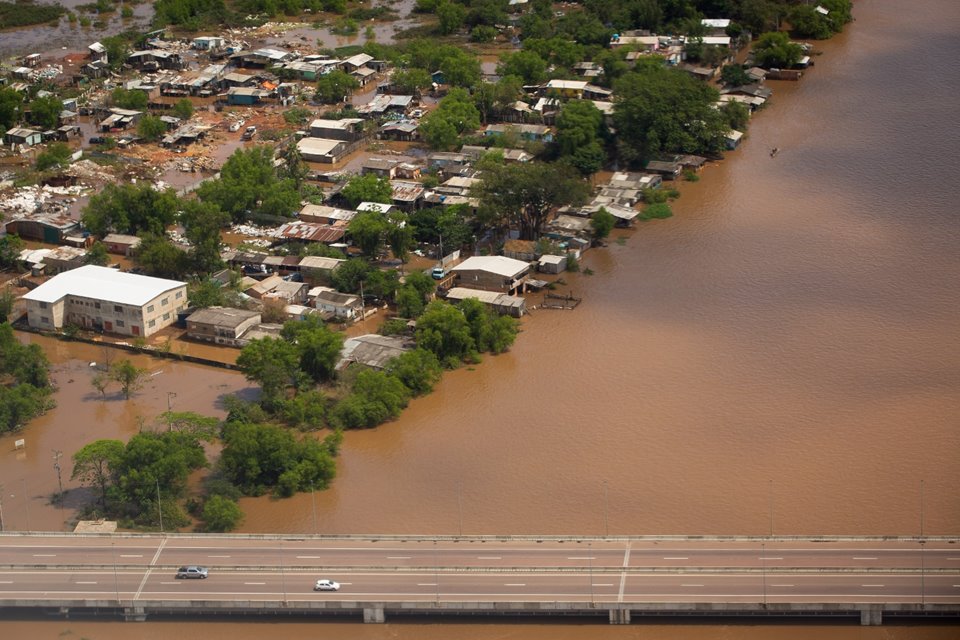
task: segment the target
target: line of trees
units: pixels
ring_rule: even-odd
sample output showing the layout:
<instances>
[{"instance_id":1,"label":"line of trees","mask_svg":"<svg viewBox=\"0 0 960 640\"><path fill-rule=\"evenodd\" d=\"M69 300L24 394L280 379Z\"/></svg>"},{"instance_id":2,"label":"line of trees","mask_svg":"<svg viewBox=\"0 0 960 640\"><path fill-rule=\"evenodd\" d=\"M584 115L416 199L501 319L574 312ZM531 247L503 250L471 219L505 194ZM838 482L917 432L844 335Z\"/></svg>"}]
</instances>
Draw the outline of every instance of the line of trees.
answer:
<instances>
[{"instance_id":1,"label":"line of trees","mask_svg":"<svg viewBox=\"0 0 960 640\"><path fill-rule=\"evenodd\" d=\"M18 341L10 324L5 321L0 324L0 433L12 432L23 428L29 421L45 412L54 406L52 398L53 389L49 375L49 363L40 346L36 344L23 345Z\"/></svg>"}]
</instances>

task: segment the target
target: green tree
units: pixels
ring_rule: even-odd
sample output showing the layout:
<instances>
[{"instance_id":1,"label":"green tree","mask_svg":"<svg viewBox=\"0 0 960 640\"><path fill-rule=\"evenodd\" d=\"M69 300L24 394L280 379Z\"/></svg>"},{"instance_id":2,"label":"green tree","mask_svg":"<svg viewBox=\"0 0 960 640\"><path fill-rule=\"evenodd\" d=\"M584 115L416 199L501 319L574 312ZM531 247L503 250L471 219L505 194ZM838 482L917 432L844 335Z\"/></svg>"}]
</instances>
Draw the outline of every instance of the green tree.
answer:
<instances>
[{"instance_id":1,"label":"green tree","mask_svg":"<svg viewBox=\"0 0 960 640\"><path fill-rule=\"evenodd\" d=\"M790 42L789 37L786 33L778 32L769 32L761 35L754 44L752 49L756 63L760 66L768 68L789 68L798 63L803 54L803 49L799 44Z\"/></svg>"},{"instance_id":2,"label":"green tree","mask_svg":"<svg viewBox=\"0 0 960 640\"><path fill-rule=\"evenodd\" d=\"M270 411L280 405L284 391L288 386L297 383L300 357L296 345L282 339L262 338L253 340L243 347L237 359L237 364L247 379L259 383L262 389L261 404Z\"/></svg>"},{"instance_id":3,"label":"green tree","mask_svg":"<svg viewBox=\"0 0 960 640\"><path fill-rule=\"evenodd\" d=\"M557 132L556 141L561 157L566 158L584 175L591 175L602 169L606 156L601 142L605 134L604 116L591 101L571 101L564 106L557 118Z\"/></svg>"},{"instance_id":4,"label":"green tree","mask_svg":"<svg viewBox=\"0 0 960 640\"><path fill-rule=\"evenodd\" d=\"M425 308L425 302L419 292L414 287L407 285L403 285L396 294L395 301L398 315L404 318L414 319L420 316Z\"/></svg>"},{"instance_id":5,"label":"green tree","mask_svg":"<svg viewBox=\"0 0 960 640\"><path fill-rule=\"evenodd\" d=\"M482 74L479 59L458 48L453 48L454 53L443 58L440 63L439 68L443 75L444 83L452 87L471 88L479 82Z\"/></svg>"},{"instance_id":6,"label":"green tree","mask_svg":"<svg viewBox=\"0 0 960 640\"><path fill-rule=\"evenodd\" d=\"M435 13L439 20L439 32L444 35L448 35L459 31L464 25L467 15L467 9L460 3L450 0L441 0L435 10Z\"/></svg>"},{"instance_id":7,"label":"green tree","mask_svg":"<svg viewBox=\"0 0 960 640\"><path fill-rule=\"evenodd\" d=\"M205 501L202 515L206 532L226 532L235 529L241 522L243 518L243 513L236 501L220 495L213 495Z\"/></svg>"},{"instance_id":8,"label":"green tree","mask_svg":"<svg viewBox=\"0 0 960 640\"><path fill-rule=\"evenodd\" d=\"M401 261L401 263L406 263L409 257L409 252L416 246L415 237L415 231L410 223L408 214L400 212L388 214L387 221L386 237L395 258Z\"/></svg>"},{"instance_id":9,"label":"green tree","mask_svg":"<svg viewBox=\"0 0 960 640\"><path fill-rule=\"evenodd\" d=\"M300 321L289 321L284 324L281 334L283 339L294 344L299 354L299 368L317 382L323 382L334 378L336 374L335 368L342 348L344 339L342 334L330 330L323 321L311 315L308 319Z\"/></svg>"},{"instance_id":10,"label":"green tree","mask_svg":"<svg viewBox=\"0 0 960 640\"><path fill-rule=\"evenodd\" d=\"M151 276L174 279L181 279L191 271L189 254L174 245L169 236L150 233L143 233L141 237L141 243L134 254L134 262Z\"/></svg>"},{"instance_id":11,"label":"green tree","mask_svg":"<svg viewBox=\"0 0 960 640\"><path fill-rule=\"evenodd\" d=\"M729 128L742 131L746 129L750 118L750 109L745 105L738 102L726 102L719 109Z\"/></svg>"},{"instance_id":12,"label":"green tree","mask_svg":"<svg viewBox=\"0 0 960 640\"><path fill-rule=\"evenodd\" d=\"M101 266L105 266L109 264L110 258L105 245L101 241L96 241L88 250L87 254L84 260L85 264L89 264Z\"/></svg>"},{"instance_id":13,"label":"green tree","mask_svg":"<svg viewBox=\"0 0 960 640\"><path fill-rule=\"evenodd\" d=\"M63 104L61 100L54 95L35 98L28 106L30 123L46 130L55 129L58 125L60 113L63 111Z\"/></svg>"},{"instance_id":14,"label":"green tree","mask_svg":"<svg viewBox=\"0 0 960 640\"><path fill-rule=\"evenodd\" d=\"M70 158L73 153L69 146L62 142L58 142L52 144L44 151L38 155L35 166L38 171L45 171L49 169L58 169L69 164Z\"/></svg>"},{"instance_id":15,"label":"green tree","mask_svg":"<svg viewBox=\"0 0 960 640\"><path fill-rule=\"evenodd\" d=\"M92 196L89 202L82 212L81 220L84 226L100 239L111 232L133 234L145 231L162 236L168 226L175 222L178 210L183 206L172 189L157 192L147 181L136 184L108 184L98 193Z\"/></svg>"},{"instance_id":16,"label":"green tree","mask_svg":"<svg viewBox=\"0 0 960 640\"><path fill-rule=\"evenodd\" d=\"M341 195L346 199L350 206L354 208L363 202L370 202L388 204L392 203L392 188L388 179L379 177L374 174L370 173L363 175L358 175L351 178L341 191Z\"/></svg>"},{"instance_id":17,"label":"green tree","mask_svg":"<svg viewBox=\"0 0 960 640\"><path fill-rule=\"evenodd\" d=\"M502 76L518 76L527 84L539 84L547 78L547 62L536 53L528 50L522 50L517 52L504 54L497 67L498 74Z\"/></svg>"},{"instance_id":18,"label":"green tree","mask_svg":"<svg viewBox=\"0 0 960 640\"><path fill-rule=\"evenodd\" d=\"M197 192L200 201L216 204L235 221L240 221L253 215L262 213L273 215L289 216L300 208L300 199L295 182L290 179L278 179L274 166L273 149L263 144L247 149L239 149L230 156L221 169L220 179L203 182Z\"/></svg>"},{"instance_id":19,"label":"green tree","mask_svg":"<svg viewBox=\"0 0 960 640\"><path fill-rule=\"evenodd\" d=\"M712 106L720 98L717 90L679 70L662 67L659 63L638 64L636 70L622 77L615 85L615 92L618 98L614 106L614 122L617 132L617 141L621 155L627 162L637 162L650 159L662 153L694 153L708 155L719 154L725 145L724 138L727 128L720 113Z\"/></svg>"},{"instance_id":20,"label":"green tree","mask_svg":"<svg viewBox=\"0 0 960 640\"><path fill-rule=\"evenodd\" d=\"M386 217L378 211L360 211L349 223L349 230L350 236L368 258L376 258L383 244L385 234L389 227Z\"/></svg>"},{"instance_id":21,"label":"green tree","mask_svg":"<svg viewBox=\"0 0 960 640\"><path fill-rule=\"evenodd\" d=\"M751 79L743 65L737 64L727 64L722 67L721 72L721 78L724 84L730 86L741 86L751 83Z\"/></svg>"},{"instance_id":22,"label":"green tree","mask_svg":"<svg viewBox=\"0 0 960 640\"><path fill-rule=\"evenodd\" d=\"M432 83L431 75L425 70L421 68L410 68L396 70L391 78L391 82L395 89L401 93L412 94L418 94L421 90L431 87Z\"/></svg>"},{"instance_id":23,"label":"green tree","mask_svg":"<svg viewBox=\"0 0 960 640\"><path fill-rule=\"evenodd\" d=\"M136 367L128 358L114 363L110 366L109 373L110 379L118 383L125 398L129 399L131 395L140 389L144 383L147 370L142 368Z\"/></svg>"},{"instance_id":24,"label":"green tree","mask_svg":"<svg viewBox=\"0 0 960 640\"><path fill-rule=\"evenodd\" d=\"M148 97L146 92L138 89L129 90L122 87L117 87L110 94L111 101L114 107L125 109L141 111L146 110L148 103Z\"/></svg>"},{"instance_id":25,"label":"green tree","mask_svg":"<svg viewBox=\"0 0 960 640\"><path fill-rule=\"evenodd\" d=\"M339 291L345 293L355 293L359 292L361 284L360 283L367 279L374 269L364 260L360 258L352 258L339 266L331 275L331 284Z\"/></svg>"},{"instance_id":26,"label":"green tree","mask_svg":"<svg viewBox=\"0 0 960 640\"><path fill-rule=\"evenodd\" d=\"M386 372L398 378L414 396L420 396L431 392L435 384L440 380L442 373L442 368L435 354L425 349L419 348L400 355L392 359L387 363Z\"/></svg>"},{"instance_id":27,"label":"green tree","mask_svg":"<svg viewBox=\"0 0 960 640\"><path fill-rule=\"evenodd\" d=\"M595 240L601 240L609 236L616 222L616 218L601 206L590 218L590 223L593 230L593 236Z\"/></svg>"},{"instance_id":28,"label":"green tree","mask_svg":"<svg viewBox=\"0 0 960 640\"><path fill-rule=\"evenodd\" d=\"M454 368L465 360L475 360L477 352L476 345L471 333L469 324L460 310L445 302L437 300L430 303L417 322L416 333L417 345L435 354L439 361L447 368Z\"/></svg>"},{"instance_id":29,"label":"green tree","mask_svg":"<svg viewBox=\"0 0 960 640\"><path fill-rule=\"evenodd\" d=\"M513 343L517 334L517 325L516 320L508 316L499 316L487 306L475 298L469 298L464 300L457 306L467 321L476 349L481 352L501 353L507 350Z\"/></svg>"},{"instance_id":30,"label":"green tree","mask_svg":"<svg viewBox=\"0 0 960 640\"><path fill-rule=\"evenodd\" d=\"M148 115L144 115L140 119L137 125L137 132L140 137L149 142L154 142L160 139L166 132L166 123L162 121L159 117Z\"/></svg>"},{"instance_id":31,"label":"green tree","mask_svg":"<svg viewBox=\"0 0 960 640\"><path fill-rule=\"evenodd\" d=\"M355 90L359 87L359 82L350 75L341 70L334 70L321 76L317 82L317 90L315 95L315 99L320 102L327 104L332 104L343 102Z\"/></svg>"},{"instance_id":32,"label":"green tree","mask_svg":"<svg viewBox=\"0 0 960 640\"><path fill-rule=\"evenodd\" d=\"M522 239L536 240L551 211L562 206L583 203L589 193L589 186L575 175L571 169L562 165L553 165L542 163L516 163L490 166L483 172L480 183L475 189L475 195L479 198L488 217L516 227Z\"/></svg>"},{"instance_id":33,"label":"green tree","mask_svg":"<svg viewBox=\"0 0 960 640\"><path fill-rule=\"evenodd\" d=\"M203 202L196 200L183 201L183 207L180 213L180 220L184 227L186 237L191 245L189 256L190 262L194 270L200 274L210 274L222 268L223 264L220 254L221 230L230 224L230 216L221 210L217 204L210 202Z\"/></svg>"},{"instance_id":34,"label":"green tree","mask_svg":"<svg viewBox=\"0 0 960 640\"><path fill-rule=\"evenodd\" d=\"M293 397L283 402L279 412L279 417L287 424L293 427L306 430L319 429L325 425L328 405L328 399L318 390L309 390L298 393Z\"/></svg>"},{"instance_id":35,"label":"green tree","mask_svg":"<svg viewBox=\"0 0 960 640\"><path fill-rule=\"evenodd\" d=\"M6 86L0 86L0 125L4 132L15 126L20 121L23 98L22 93Z\"/></svg>"},{"instance_id":36,"label":"green tree","mask_svg":"<svg viewBox=\"0 0 960 640\"><path fill-rule=\"evenodd\" d=\"M19 256L25 245L19 236L12 234L6 234L0 237L0 269L7 270L15 268L19 261Z\"/></svg>"},{"instance_id":37,"label":"green tree","mask_svg":"<svg viewBox=\"0 0 960 640\"><path fill-rule=\"evenodd\" d=\"M82 484L98 489L100 504L105 507L107 503L107 490L115 481L116 477L115 473L123 456L124 445L120 440L102 439L86 445L77 451L73 456L73 468L71 476L71 480L79 480Z\"/></svg>"},{"instance_id":38,"label":"green tree","mask_svg":"<svg viewBox=\"0 0 960 640\"><path fill-rule=\"evenodd\" d=\"M188 98L183 98L173 105L172 111L173 115L183 120L189 120L192 116L194 112L194 108L192 103Z\"/></svg>"},{"instance_id":39,"label":"green tree","mask_svg":"<svg viewBox=\"0 0 960 640\"><path fill-rule=\"evenodd\" d=\"M358 373L354 381L351 393L340 401L333 410L331 419L342 428L369 428L398 417L403 408L407 405L411 396L410 390L396 377L381 371L364 370Z\"/></svg>"},{"instance_id":40,"label":"green tree","mask_svg":"<svg viewBox=\"0 0 960 640\"><path fill-rule=\"evenodd\" d=\"M419 128L420 135L423 139L431 148L439 150L450 150L456 146L459 138L456 124L448 117L436 111L429 114L421 120Z\"/></svg>"},{"instance_id":41,"label":"green tree","mask_svg":"<svg viewBox=\"0 0 960 640\"><path fill-rule=\"evenodd\" d=\"M130 50L128 41L124 38L120 36L108 36L100 39L101 44L105 47L107 55L107 60L111 68L115 70L119 70L129 56Z\"/></svg>"},{"instance_id":42,"label":"green tree","mask_svg":"<svg viewBox=\"0 0 960 640\"><path fill-rule=\"evenodd\" d=\"M198 438L192 434L174 431L161 432L140 431L128 441L116 469L118 496L127 510L136 513L147 510L150 522L154 516L158 487L162 497L173 498L182 496L185 491L190 473L207 465L203 447ZM165 519L167 520L167 502L162 499ZM151 510L142 509L145 504L154 505ZM175 505L171 500L171 508Z\"/></svg>"}]
</instances>

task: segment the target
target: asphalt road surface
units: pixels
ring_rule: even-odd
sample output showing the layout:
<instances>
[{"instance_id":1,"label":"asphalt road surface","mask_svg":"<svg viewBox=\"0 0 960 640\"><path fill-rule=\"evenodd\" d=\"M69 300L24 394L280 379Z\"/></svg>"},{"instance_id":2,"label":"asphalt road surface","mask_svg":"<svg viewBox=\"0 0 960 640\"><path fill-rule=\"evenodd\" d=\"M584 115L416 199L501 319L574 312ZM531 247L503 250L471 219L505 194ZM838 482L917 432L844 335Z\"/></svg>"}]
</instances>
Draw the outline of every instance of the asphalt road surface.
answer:
<instances>
[{"instance_id":1,"label":"asphalt road surface","mask_svg":"<svg viewBox=\"0 0 960 640\"><path fill-rule=\"evenodd\" d=\"M41 599L87 598L129 600L302 600L375 601L660 602L791 602L960 603L960 543L942 540L912 541L710 541L573 539L565 541L505 540L501 541L408 539L250 538L172 536L90 537L1 535L0 540L0 599L18 598ZM208 580L176 580L176 567L189 564L209 567ZM342 584L340 592L314 592L311 587L318 578L334 579Z\"/></svg>"}]
</instances>

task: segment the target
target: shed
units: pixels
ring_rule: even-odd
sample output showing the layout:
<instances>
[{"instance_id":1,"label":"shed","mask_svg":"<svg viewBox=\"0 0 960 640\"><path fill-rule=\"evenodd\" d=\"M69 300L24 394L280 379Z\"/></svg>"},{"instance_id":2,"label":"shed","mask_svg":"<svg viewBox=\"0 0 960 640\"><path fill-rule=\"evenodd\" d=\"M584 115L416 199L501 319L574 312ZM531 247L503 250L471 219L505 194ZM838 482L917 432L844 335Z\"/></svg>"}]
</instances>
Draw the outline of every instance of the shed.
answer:
<instances>
[{"instance_id":1,"label":"shed","mask_svg":"<svg viewBox=\"0 0 960 640\"><path fill-rule=\"evenodd\" d=\"M139 237L130 235L116 234L111 233L104 237L103 243L109 253L126 256L130 256L140 245L142 241Z\"/></svg>"},{"instance_id":2,"label":"shed","mask_svg":"<svg viewBox=\"0 0 960 640\"><path fill-rule=\"evenodd\" d=\"M568 261L566 256L548 255L544 255L539 258L538 265L538 270L542 272L556 274L560 273L566 270Z\"/></svg>"}]
</instances>

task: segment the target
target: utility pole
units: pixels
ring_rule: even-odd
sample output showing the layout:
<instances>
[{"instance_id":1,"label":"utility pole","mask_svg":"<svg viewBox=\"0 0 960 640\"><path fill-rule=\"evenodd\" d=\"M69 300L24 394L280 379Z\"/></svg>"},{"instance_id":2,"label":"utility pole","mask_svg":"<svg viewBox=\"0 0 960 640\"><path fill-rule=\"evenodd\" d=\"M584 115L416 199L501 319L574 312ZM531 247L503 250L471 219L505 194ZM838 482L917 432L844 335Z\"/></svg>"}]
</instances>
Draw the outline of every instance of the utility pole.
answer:
<instances>
[{"instance_id":1,"label":"utility pole","mask_svg":"<svg viewBox=\"0 0 960 640\"><path fill-rule=\"evenodd\" d=\"M159 522L161 533L164 531L162 516L162 510L161 497L159 484L159 480L157 477L156 482L158 508Z\"/></svg>"},{"instance_id":2,"label":"utility pole","mask_svg":"<svg viewBox=\"0 0 960 640\"><path fill-rule=\"evenodd\" d=\"M29 531L30 529L29 514L29 504L27 491L25 478L21 478L21 481L23 492L24 505L26 522L26 530Z\"/></svg>"},{"instance_id":3,"label":"utility pole","mask_svg":"<svg viewBox=\"0 0 960 640\"><path fill-rule=\"evenodd\" d=\"M459 528L459 534L462 538L463 532L463 519L462 496L462 480L458 482L458 498Z\"/></svg>"},{"instance_id":4,"label":"utility pole","mask_svg":"<svg viewBox=\"0 0 960 640\"><path fill-rule=\"evenodd\" d=\"M59 494L59 499L62 503L63 493L60 460L63 454L61 450L53 450L53 459L54 461L53 466L56 471L58 480Z\"/></svg>"},{"instance_id":5,"label":"utility pole","mask_svg":"<svg viewBox=\"0 0 960 640\"><path fill-rule=\"evenodd\" d=\"M4 532L3 511L3 486L4 485L0 484L0 532Z\"/></svg>"}]
</instances>

